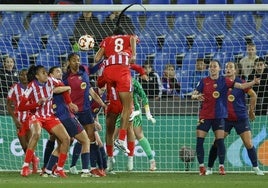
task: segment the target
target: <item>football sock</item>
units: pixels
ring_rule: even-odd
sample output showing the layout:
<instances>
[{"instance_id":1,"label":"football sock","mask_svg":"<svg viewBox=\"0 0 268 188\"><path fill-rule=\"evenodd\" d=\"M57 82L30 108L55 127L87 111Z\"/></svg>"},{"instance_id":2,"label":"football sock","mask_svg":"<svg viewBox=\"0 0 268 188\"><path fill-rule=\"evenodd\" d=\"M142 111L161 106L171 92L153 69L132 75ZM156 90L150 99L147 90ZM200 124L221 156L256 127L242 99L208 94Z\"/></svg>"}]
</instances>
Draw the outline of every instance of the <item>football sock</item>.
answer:
<instances>
[{"instance_id":1,"label":"football sock","mask_svg":"<svg viewBox=\"0 0 268 188\"><path fill-rule=\"evenodd\" d=\"M93 143L91 143L90 146L90 162L91 168L96 168L97 166L97 162L99 167L99 168L103 168L103 164L102 162L101 155L98 145L97 146L95 142Z\"/></svg>"},{"instance_id":2,"label":"football sock","mask_svg":"<svg viewBox=\"0 0 268 188\"><path fill-rule=\"evenodd\" d=\"M43 167L47 167L46 166L49 160L50 156L54 149L55 143L55 141L48 140L46 144L45 150L44 152Z\"/></svg>"},{"instance_id":3,"label":"football sock","mask_svg":"<svg viewBox=\"0 0 268 188\"><path fill-rule=\"evenodd\" d=\"M101 155L103 163L103 168L106 169L107 167L107 155L103 146L101 147L99 147L99 148Z\"/></svg>"},{"instance_id":4,"label":"football sock","mask_svg":"<svg viewBox=\"0 0 268 188\"><path fill-rule=\"evenodd\" d=\"M126 137L127 131L126 129L119 129L118 138L119 140L123 140L124 141Z\"/></svg>"},{"instance_id":5,"label":"football sock","mask_svg":"<svg viewBox=\"0 0 268 188\"><path fill-rule=\"evenodd\" d=\"M87 153L83 153L81 154L82 168L82 169L86 170L84 169L89 169L89 166L90 154L88 151Z\"/></svg>"},{"instance_id":6,"label":"football sock","mask_svg":"<svg viewBox=\"0 0 268 188\"><path fill-rule=\"evenodd\" d=\"M31 162L34 155L34 150L28 149L26 151L25 158L24 162L29 164Z\"/></svg>"},{"instance_id":7,"label":"football sock","mask_svg":"<svg viewBox=\"0 0 268 188\"><path fill-rule=\"evenodd\" d=\"M221 139L217 139L215 142L217 146L217 154L219 158L219 164L224 164L225 158L225 149L224 140L223 138Z\"/></svg>"},{"instance_id":8,"label":"football sock","mask_svg":"<svg viewBox=\"0 0 268 188\"><path fill-rule=\"evenodd\" d=\"M46 167L47 170L52 171L53 167L58 161L58 156L52 155L51 155L47 164Z\"/></svg>"},{"instance_id":9,"label":"football sock","mask_svg":"<svg viewBox=\"0 0 268 188\"><path fill-rule=\"evenodd\" d=\"M128 155L129 156L134 156L135 142L136 141L128 141L127 144L127 146L130 152Z\"/></svg>"},{"instance_id":10,"label":"football sock","mask_svg":"<svg viewBox=\"0 0 268 188\"><path fill-rule=\"evenodd\" d=\"M63 168L67 158L67 154L63 153L60 153L58 158L58 162L57 167L59 168Z\"/></svg>"},{"instance_id":11,"label":"football sock","mask_svg":"<svg viewBox=\"0 0 268 188\"><path fill-rule=\"evenodd\" d=\"M217 147L215 143L216 142L214 142L210 149L209 153L208 162L208 167L211 168L214 166L214 163L217 157Z\"/></svg>"},{"instance_id":12,"label":"football sock","mask_svg":"<svg viewBox=\"0 0 268 188\"><path fill-rule=\"evenodd\" d=\"M250 159L253 167L257 167L258 166L257 161L257 156L255 147L254 146L250 149L247 149L248 156Z\"/></svg>"},{"instance_id":13,"label":"football sock","mask_svg":"<svg viewBox=\"0 0 268 188\"><path fill-rule=\"evenodd\" d=\"M197 138L196 149L197 157L199 164L203 164L204 162L204 148L203 144L204 142L204 138L198 137Z\"/></svg>"},{"instance_id":14,"label":"football sock","mask_svg":"<svg viewBox=\"0 0 268 188\"><path fill-rule=\"evenodd\" d=\"M76 164L81 153L82 145L78 142L76 142L73 149L73 153L72 157L71 166L70 167L76 166Z\"/></svg>"},{"instance_id":15,"label":"football sock","mask_svg":"<svg viewBox=\"0 0 268 188\"><path fill-rule=\"evenodd\" d=\"M106 149L108 157L113 157L113 145L107 145L106 143Z\"/></svg>"},{"instance_id":16,"label":"football sock","mask_svg":"<svg viewBox=\"0 0 268 188\"><path fill-rule=\"evenodd\" d=\"M147 156L149 160L151 160L155 157L153 157L151 148L149 143L146 137L144 137L140 139L139 142L139 143L143 149Z\"/></svg>"}]
</instances>

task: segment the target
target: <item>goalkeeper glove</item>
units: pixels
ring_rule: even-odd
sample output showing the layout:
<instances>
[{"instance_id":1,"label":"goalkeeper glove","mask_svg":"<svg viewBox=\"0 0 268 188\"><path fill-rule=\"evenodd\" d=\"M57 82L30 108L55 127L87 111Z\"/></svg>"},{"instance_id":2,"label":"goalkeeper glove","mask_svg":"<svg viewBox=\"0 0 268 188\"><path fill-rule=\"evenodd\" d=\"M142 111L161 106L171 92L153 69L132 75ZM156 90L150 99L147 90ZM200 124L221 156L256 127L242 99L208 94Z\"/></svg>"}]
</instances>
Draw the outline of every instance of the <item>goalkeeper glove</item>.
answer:
<instances>
[{"instance_id":1,"label":"goalkeeper glove","mask_svg":"<svg viewBox=\"0 0 268 188\"><path fill-rule=\"evenodd\" d=\"M147 120L151 121L154 125L156 122L155 118L153 118L153 117L150 113L146 113Z\"/></svg>"}]
</instances>

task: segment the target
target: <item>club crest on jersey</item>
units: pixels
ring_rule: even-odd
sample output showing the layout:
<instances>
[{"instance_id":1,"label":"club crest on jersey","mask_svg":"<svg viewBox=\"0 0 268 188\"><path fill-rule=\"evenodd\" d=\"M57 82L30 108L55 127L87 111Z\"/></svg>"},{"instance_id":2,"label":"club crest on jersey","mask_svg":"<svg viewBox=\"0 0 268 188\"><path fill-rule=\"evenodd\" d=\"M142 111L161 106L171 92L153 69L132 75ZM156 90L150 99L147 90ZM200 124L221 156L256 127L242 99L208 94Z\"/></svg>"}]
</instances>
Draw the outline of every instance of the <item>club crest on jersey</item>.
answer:
<instances>
[{"instance_id":1,"label":"club crest on jersey","mask_svg":"<svg viewBox=\"0 0 268 188\"><path fill-rule=\"evenodd\" d=\"M86 82L82 82L80 86L81 86L81 89L85 89L86 87Z\"/></svg>"},{"instance_id":2,"label":"club crest on jersey","mask_svg":"<svg viewBox=\"0 0 268 188\"><path fill-rule=\"evenodd\" d=\"M214 91L212 95L213 95L213 97L217 99L218 97L219 99L220 93L218 91Z\"/></svg>"},{"instance_id":3,"label":"club crest on jersey","mask_svg":"<svg viewBox=\"0 0 268 188\"><path fill-rule=\"evenodd\" d=\"M56 109L57 107L56 103L55 105L54 103L52 106L53 109Z\"/></svg>"},{"instance_id":4,"label":"club crest on jersey","mask_svg":"<svg viewBox=\"0 0 268 188\"><path fill-rule=\"evenodd\" d=\"M213 84L213 87L216 88L217 88L217 84Z\"/></svg>"},{"instance_id":5,"label":"club crest on jersey","mask_svg":"<svg viewBox=\"0 0 268 188\"><path fill-rule=\"evenodd\" d=\"M235 99L234 95L229 95L228 97L228 101L233 102Z\"/></svg>"}]
</instances>

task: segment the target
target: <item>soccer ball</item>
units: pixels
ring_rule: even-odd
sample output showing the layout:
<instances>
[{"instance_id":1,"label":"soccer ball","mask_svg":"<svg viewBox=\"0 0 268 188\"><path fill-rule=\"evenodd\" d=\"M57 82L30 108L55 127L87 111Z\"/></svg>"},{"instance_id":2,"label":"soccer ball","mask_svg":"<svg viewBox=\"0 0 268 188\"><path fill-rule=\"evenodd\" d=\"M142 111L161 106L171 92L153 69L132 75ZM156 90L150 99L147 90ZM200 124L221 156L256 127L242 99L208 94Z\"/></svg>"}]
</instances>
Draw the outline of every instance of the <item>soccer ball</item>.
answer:
<instances>
[{"instance_id":1,"label":"soccer ball","mask_svg":"<svg viewBox=\"0 0 268 188\"><path fill-rule=\"evenodd\" d=\"M78 42L79 48L82 50L89 50L93 48L95 43L94 38L90 35L83 35L79 38Z\"/></svg>"}]
</instances>

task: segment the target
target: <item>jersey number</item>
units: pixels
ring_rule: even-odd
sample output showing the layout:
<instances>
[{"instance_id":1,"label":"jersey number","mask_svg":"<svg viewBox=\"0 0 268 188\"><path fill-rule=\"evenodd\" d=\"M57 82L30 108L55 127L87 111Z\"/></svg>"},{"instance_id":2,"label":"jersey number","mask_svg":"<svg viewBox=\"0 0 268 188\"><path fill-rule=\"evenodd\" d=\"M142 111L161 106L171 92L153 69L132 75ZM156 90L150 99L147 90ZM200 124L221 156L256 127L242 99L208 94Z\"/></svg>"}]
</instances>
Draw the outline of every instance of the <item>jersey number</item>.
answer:
<instances>
[{"instance_id":1,"label":"jersey number","mask_svg":"<svg viewBox=\"0 0 268 188\"><path fill-rule=\"evenodd\" d=\"M114 41L115 43L115 47L114 51L118 53L119 52L123 50L123 46L124 40L122 38L118 38Z\"/></svg>"}]
</instances>

